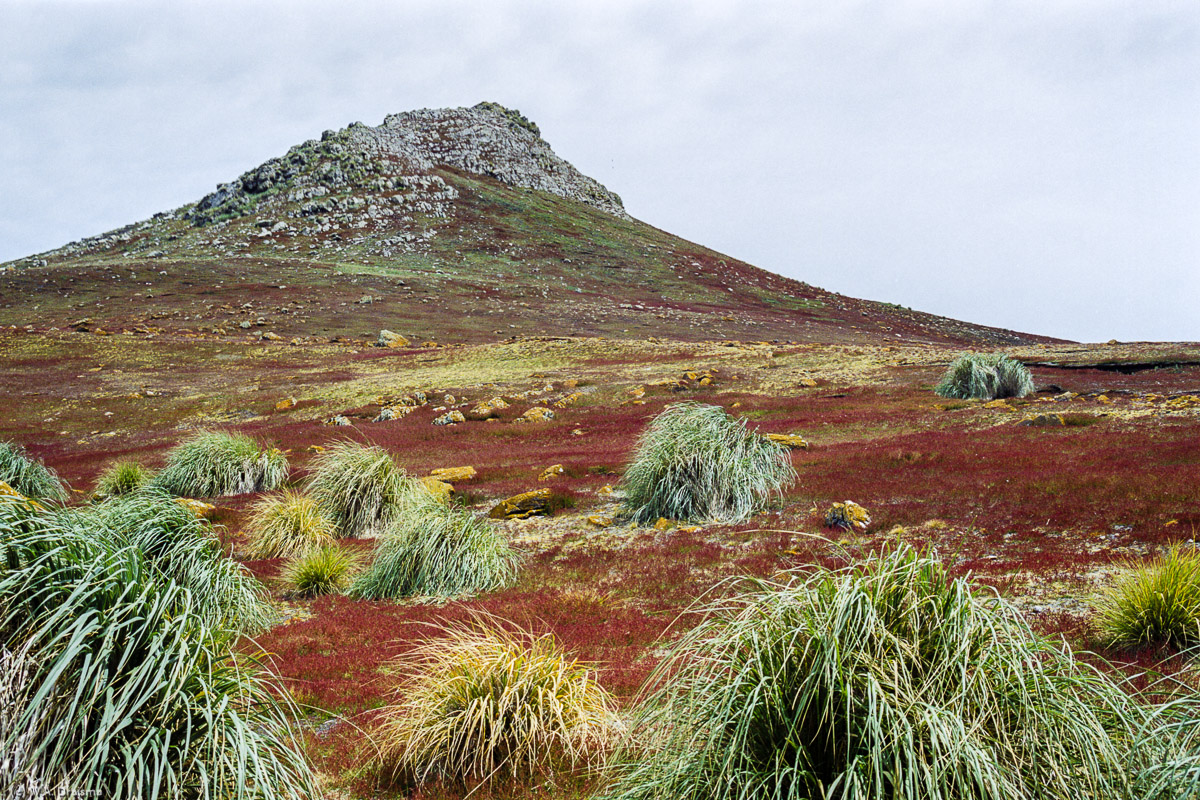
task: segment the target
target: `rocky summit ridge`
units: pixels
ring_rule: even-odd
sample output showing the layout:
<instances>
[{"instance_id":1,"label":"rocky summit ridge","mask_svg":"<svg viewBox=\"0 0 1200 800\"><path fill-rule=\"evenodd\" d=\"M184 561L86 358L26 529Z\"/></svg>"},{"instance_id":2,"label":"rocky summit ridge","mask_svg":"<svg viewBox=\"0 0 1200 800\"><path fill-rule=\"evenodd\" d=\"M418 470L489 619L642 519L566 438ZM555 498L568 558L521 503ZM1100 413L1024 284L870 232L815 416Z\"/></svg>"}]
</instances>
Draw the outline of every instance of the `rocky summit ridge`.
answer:
<instances>
[{"instance_id":1,"label":"rocky summit ridge","mask_svg":"<svg viewBox=\"0 0 1200 800\"><path fill-rule=\"evenodd\" d=\"M277 336L301 342L366 337L384 328L421 341L477 342L526 335L868 343L905 341L1017 344L1037 338L943 318L887 304L849 298L765 271L637 221L625 211L620 197L555 154L534 123L517 111L487 101L468 108L426 109L390 115L376 128L357 122L290 148L181 208L0 267L0 325L74 327L80 319L106 331L171 331L202 337Z\"/></svg>"}]
</instances>

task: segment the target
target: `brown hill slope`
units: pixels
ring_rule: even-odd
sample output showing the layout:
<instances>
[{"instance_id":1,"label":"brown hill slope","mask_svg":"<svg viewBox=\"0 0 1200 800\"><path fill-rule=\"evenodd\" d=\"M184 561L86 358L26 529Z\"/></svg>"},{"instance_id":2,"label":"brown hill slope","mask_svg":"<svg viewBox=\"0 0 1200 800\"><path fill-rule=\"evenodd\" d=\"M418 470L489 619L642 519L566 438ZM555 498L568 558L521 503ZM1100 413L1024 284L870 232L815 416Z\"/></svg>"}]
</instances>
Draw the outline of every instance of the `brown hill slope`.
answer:
<instances>
[{"instance_id":1,"label":"brown hill slope","mask_svg":"<svg viewBox=\"0 0 1200 800\"><path fill-rule=\"evenodd\" d=\"M514 111L485 102L469 109L425 110L390 116L375 129L358 123L294 147L196 202L132 225L5 265L0 272L0 324L244 339L268 333L301 342L372 337L384 327L417 341L482 342L529 335L663 337L688 341L726 339L848 343L921 342L992 346L1040 341L1040 337L977 326L880 303L849 298L769 273L634 220L624 210L620 198L555 155L533 124Z\"/></svg>"}]
</instances>

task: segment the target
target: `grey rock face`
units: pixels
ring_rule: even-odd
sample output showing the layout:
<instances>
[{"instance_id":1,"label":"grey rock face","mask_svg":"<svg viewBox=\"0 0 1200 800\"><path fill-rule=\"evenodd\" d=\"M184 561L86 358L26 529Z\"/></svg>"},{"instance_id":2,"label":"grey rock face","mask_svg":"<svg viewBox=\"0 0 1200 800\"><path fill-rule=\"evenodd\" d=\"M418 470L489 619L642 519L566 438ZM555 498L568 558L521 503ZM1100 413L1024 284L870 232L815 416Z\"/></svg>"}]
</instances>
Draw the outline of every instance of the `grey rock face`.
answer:
<instances>
[{"instance_id":1,"label":"grey rock face","mask_svg":"<svg viewBox=\"0 0 1200 800\"><path fill-rule=\"evenodd\" d=\"M286 155L268 161L204 197L186 216L199 226L259 211L262 203L279 194L294 202L312 199L300 208L306 218L354 210L368 203L364 196L376 202L373 218L385 213L383 208L438 217L447 215L446 203L457 198L457 192L433 171L442 166L493 178L513 187L540 190L592 206L620 218L629 219L618 196L559 157L541 137L538 127L519 113L493 103L481 103L471 108L424 110L389 115L378 128L355 123L340 131L326 131L318 142L314 139L292 148ZM336 197L350 190L359 190L349 198Z\"/></svg>"}]
</instances>

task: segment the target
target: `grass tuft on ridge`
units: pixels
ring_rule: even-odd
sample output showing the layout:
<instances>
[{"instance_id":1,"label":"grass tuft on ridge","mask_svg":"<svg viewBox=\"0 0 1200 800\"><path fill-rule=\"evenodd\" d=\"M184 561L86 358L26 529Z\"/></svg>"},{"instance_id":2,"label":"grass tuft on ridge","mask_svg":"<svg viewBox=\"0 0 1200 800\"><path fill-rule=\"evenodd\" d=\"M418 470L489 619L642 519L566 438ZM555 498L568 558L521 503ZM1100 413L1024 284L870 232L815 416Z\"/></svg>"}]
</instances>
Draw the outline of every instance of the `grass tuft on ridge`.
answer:
<instances>
[{"instance_id":1,"label":"grass tuft on ridge","mask_svg":"<svg viewBox=\"0 0 1200 800\"><path fill-rule=\"evenodd\" d=\"M153 479L152 484L176 496L193 497L214 497L273 490L279 487L288 475L287 455L275 448L262 449L250 436L219 431L200 431L187 438L168 453L166 464Z\"/></svg>"}]
</instances>

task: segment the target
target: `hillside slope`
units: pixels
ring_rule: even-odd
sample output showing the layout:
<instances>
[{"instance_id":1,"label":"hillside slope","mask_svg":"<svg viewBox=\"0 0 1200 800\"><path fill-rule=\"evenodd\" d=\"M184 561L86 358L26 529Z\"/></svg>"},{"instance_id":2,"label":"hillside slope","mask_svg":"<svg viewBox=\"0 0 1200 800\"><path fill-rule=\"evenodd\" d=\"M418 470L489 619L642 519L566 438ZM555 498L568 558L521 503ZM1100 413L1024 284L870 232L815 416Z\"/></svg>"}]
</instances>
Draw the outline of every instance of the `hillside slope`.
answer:
<instances>
[{"instance_id":1,"label":"hillside slope","mask_svg":"<svg viewBox=\"0 0 1200 800\"><path fill-rule=\"evenodd\" d=\"M4 265L0 324L210 337L278 336L303 342L370 338L384 327L417 341L480 343L516 336L595 336L873 343L901 341L990 346L1045 341L1040 337L993 329L836 294L770 273L631 219L619 197L554 154L533 122L494 103L392 115L376 128L357 123L301 144L228 182L199 201L135 224Z\"/></svg>"}]
</instances>

